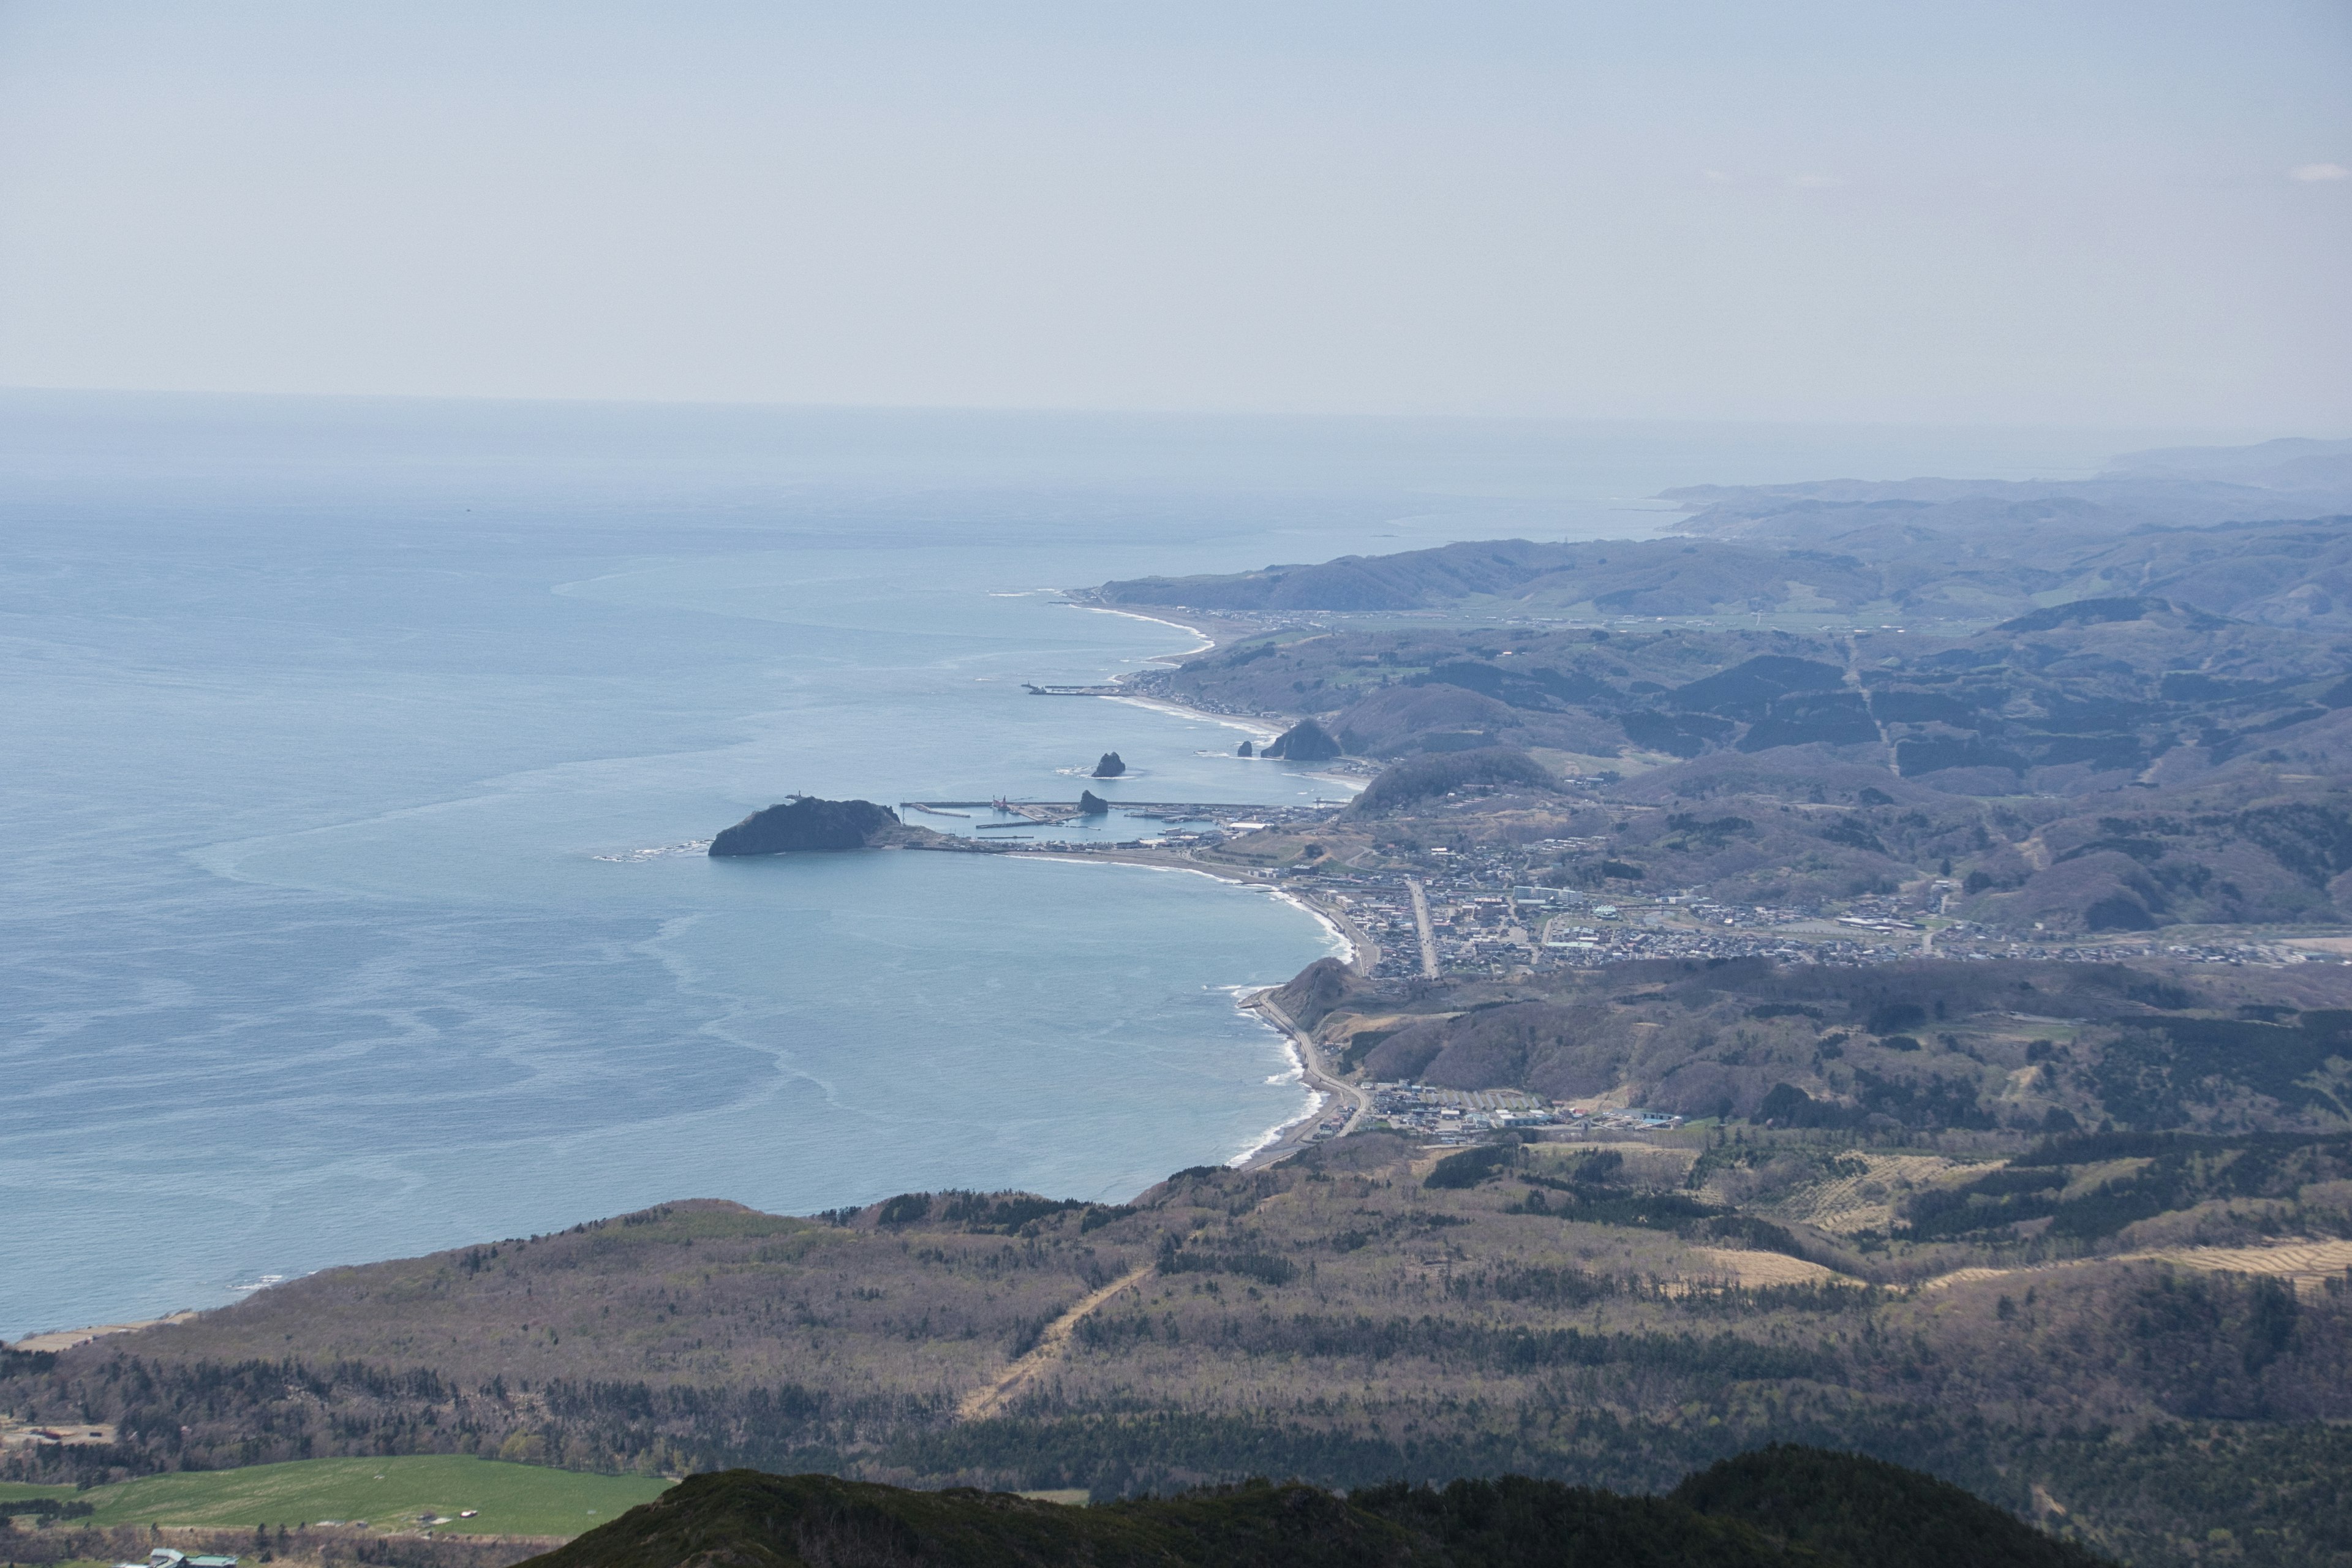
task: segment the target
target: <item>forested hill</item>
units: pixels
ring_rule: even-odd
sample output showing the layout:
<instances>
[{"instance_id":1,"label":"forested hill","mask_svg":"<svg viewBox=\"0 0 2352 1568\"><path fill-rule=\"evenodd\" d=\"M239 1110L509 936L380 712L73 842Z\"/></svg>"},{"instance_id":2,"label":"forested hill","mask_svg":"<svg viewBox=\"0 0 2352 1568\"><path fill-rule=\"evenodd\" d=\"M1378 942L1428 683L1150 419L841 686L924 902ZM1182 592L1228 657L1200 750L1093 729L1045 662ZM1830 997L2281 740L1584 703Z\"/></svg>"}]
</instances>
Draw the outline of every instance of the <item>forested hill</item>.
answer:
<instances>
[{"instance_id":1,"label":"forested hill","mask_svg":"<svg viewBox=\"0 0 2352 1568\"><path fill-rule=\"evenodd\" d=\"M677 1568L713 1563L778 1568L855 1563L923 1568L986 1564L1015 1568L2096 1568L2103 1559L2045 1534L1933 1478L1853 1456L1778 1446L1726 1461L1691 1477L1668 1497L1631 1497L1520 1478L1454 1482L1441 1490L1391 1483L1341 1497L1299 1484L1255 1484L1083 1509L969 1489L925 1493L811 1475L781 1477L740 1470L699 1476L530 1564L531 1568Z\"/></svg>"},{"instance_id":2,"label":"forested hill","mask_svg":"<svg viewBox=\"0 0 2352 1568\"><path fill-rule=\"evenodd\" d=\"M1263 1170L1190 1169L1122 1206L969 1192L916 1193L813 1219L685 1202L548 1235L302 1278L178 1325L104 1338L58 1354L0 1355L0 1407L24 1421L111 1424L113 1443L5 1449L4 1479L58 1483L340 1454L461 1453L658 1475L745 1466L897 1485L1081 1489L1100 1502L1266 1475L1335 1488L1509 1474L1627 1491L1668 1491L1691 1472L1776 1440L1857 1451L1929 1472L2092 1548L2153 1568L2205 1563L2211 1531L2266 1541L2266 1562L2341 1567L2327 1543L2352 1533L2352 1310L2342 1140L2093 1134L2042 1142L1980 1131L1908 1141L1839 1125L1434 1151L1398 1132L1358 1132Z\"/></svg>"}]
</instances>

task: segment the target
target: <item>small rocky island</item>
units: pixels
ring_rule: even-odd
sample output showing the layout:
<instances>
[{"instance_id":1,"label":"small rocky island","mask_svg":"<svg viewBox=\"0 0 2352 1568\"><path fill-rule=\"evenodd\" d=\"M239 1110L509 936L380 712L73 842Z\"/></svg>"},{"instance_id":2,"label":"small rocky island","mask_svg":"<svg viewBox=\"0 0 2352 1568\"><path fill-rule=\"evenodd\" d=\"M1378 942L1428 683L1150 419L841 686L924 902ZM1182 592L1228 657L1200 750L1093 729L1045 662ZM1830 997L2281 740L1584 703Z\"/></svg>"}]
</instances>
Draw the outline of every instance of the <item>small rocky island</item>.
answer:
<instances>
[{"instance_id":1,"label":"small rocky island","mask_svg":"<svg viewBox=\"0 0 2352 1568\"><path fill-rule=\"evenodd\" d=\"M797 795L780 804L756 812L714 837L707 852L713 858L751 856L805 851L835 851L927 843L944 837L927 828L907 826L891 809L866 800L835 801Z\"/></svg>"},{"instance_id":2,"label":"small rocky island","mask_svg":"<svg viewBox=\"0 0 2352 1568\"><path fill-rule=\"evenodd\" d=\"M1312 719L1307 718L1263 748L1259 754L1268 758L1281 758L1300 762L1318 762L1336 759L1344 753L1338 741Z\"/></svg>"},{"instance_id":3,"label":"small rocky island","mask_svg":"<svg viewBox=\"0 0 2352 1568\"><path fill-rule=\"evenodd\" d=\"M1103 753L1092 775L1096 778L1105 779L1121 776L1126 773L1126 765L1118 752L1114 751Z\"/></svg>"}]
</instances>

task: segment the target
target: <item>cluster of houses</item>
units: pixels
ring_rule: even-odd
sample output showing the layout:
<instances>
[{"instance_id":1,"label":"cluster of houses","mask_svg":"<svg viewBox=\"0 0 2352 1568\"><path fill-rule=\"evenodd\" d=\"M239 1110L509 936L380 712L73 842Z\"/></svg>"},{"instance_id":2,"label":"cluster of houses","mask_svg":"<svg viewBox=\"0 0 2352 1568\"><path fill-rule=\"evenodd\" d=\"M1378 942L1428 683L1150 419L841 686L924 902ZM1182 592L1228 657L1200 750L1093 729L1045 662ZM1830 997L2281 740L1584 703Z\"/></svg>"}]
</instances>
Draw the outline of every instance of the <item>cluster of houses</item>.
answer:
<instances>
[{"instance_id":1,"label":"cluster of houses","mask_svg":"<svg viewBox=\"0 0 2352 1568\"><path fill-rule=\"evenodd\" d=\"M1370 1086L1375 1116L1389 1127L1423 1135L1441 1145L1468 1144L1497 1131L1553 1127L1575 1133L1602 1131L1670 1131L1685 1124L1684 1116L1638 1108L1581 1108L1513 1089L1455 1090L1407 1080L1376 1082Z\"/></svg>"},{"instance_id":2,"label":"cluster of houses","mask_svg":"<svg viewBox=\"0 0 2352 1568\"><path fill-rule=\"evenodd\" d=\"M1465 1091L1442 1089L1410 1081L1393 1081L1370 1084L1374 1113L1391 1127L1433 1137L1440 1143L1473 1142L1494 1131L1553 1125L1559 1120L1561 1109L1534 1095L1516 1090Z\"/></svg>"},{"instance_id":3,"label":"cluster of houses","mask_svg":"<svg viewBox=\"0 0 2352 1568\"><path fill-rule=\"evenodd\" d=\"M157 1548L143 1563L117 1563L114 1568L236 1568L240 1560L236 1555L189 1555L169 1548Z\"/></svg>"}]
</instances>

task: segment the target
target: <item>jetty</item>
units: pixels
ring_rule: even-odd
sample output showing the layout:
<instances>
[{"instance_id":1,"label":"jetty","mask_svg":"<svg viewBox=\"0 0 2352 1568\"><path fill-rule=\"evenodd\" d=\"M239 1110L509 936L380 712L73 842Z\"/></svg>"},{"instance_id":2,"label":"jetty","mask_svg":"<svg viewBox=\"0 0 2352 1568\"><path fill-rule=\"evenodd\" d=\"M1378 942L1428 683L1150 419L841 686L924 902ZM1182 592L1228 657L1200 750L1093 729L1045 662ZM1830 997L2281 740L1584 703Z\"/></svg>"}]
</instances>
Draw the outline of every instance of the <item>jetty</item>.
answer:
<instances>
[{"instance_id":1,"label":"jetty","mask_svg":"<svg viewBox=\"0 0 2352 1568\"><path fill-rule=\"evenodd\" d=\"M1311 805L1272 806L1262 803L1165 802L1112 800L1109 804L1124 815L1169 822L1213 822L1222 826L1261 826L1270 820L1297 820L1338 809L1345 801L1318 802ZM969 817L976 811L994 811L1019 821L978 824L980 828L1055 825L1076 819L1080 815L1079 801L1015 801L1002 797L991 800L900 801L899 812L945 817Z\"/></svg>"}]
</instances>

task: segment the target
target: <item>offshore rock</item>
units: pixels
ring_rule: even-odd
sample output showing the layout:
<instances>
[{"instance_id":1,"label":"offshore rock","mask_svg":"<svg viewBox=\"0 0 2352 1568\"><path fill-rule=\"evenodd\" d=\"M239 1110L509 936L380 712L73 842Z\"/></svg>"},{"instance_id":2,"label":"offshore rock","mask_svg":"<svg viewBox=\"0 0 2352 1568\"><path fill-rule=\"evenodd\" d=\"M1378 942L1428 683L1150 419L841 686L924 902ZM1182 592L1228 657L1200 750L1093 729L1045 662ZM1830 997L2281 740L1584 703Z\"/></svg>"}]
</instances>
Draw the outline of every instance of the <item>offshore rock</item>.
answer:
<instances>
[{"instance_id":1,"label":"offshore rock","mask_svg":"<svg viewBox=\"0 0 2352 1568\"><path fill-rule=\"evenodd\" d=\"M1267 745L1261 754L1269 757L1305 762L1328 761L1343 755L1340 743L1312 719L1304 721Z\"/></svg>"},{"instance_id":2,"label":"offshore rock","mask_svg":"<svg viewBox=\"0 0 2352 1568\"><path fill-rule=\"evenodd\" d=\"M1252 742L1245 739L1238 746L1236 754L1243 758L1250 758L1255 755L1255 749Z\"/></svg>"},{"instance_id":3,"label":"offshore rock","mask_svg":"<svg viewBox=\"0 0 2352 1568\"><path fill-rule=\"evenodd\" d=\"M1082 792L1079 808L1082 815L1089 816L1107 815L1110 808L1108 802L1087 790Z\"/></svg>"},{"instance_id":4,"label":"offshore rock","mask_svg":"<svg viewBox=\"0 0 2352 1568\"><path fill-rule=\"evenodd\" d=\"M1127 766L1118 752L1114 751L1103 753L1092 775L1097 778L1111 778L1124 775Z\"/></svg>"},{"instance_id":5,"label":"offshore rock","mask_svg":"<svg viewBox=\"0 0 2352 1568\"><path fill-rule=\"evenodd\" d=\"M798 796L757 812L715 836L708 852L712 857L752 856L801 851L841 851L900 841L907 835L897 815L887 808L866 800L832 801L808 796Z\"/></svg>"}]
</instances>

